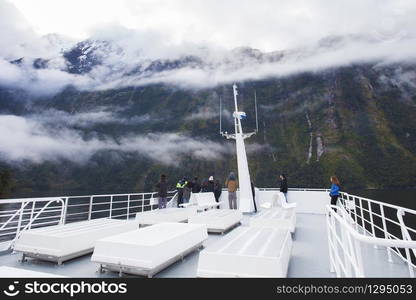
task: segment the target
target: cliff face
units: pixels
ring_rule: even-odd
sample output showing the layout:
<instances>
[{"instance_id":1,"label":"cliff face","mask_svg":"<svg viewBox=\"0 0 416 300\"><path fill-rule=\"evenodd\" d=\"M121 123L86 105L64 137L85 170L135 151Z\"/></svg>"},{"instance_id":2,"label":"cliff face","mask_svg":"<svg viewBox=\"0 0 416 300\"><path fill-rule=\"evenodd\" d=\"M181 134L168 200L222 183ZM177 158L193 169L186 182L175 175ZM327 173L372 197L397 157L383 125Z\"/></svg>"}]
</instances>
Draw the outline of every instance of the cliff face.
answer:
<instances>
[{"instance_id":1,"label":"cliff face","mask_svg":"<svg viewBox=\"0 0 416 300\"><path fill-rule=\"evenodd\" d=\"M412 77L413 71L402 68L386 68L369 65L363 65L336 69L317 74L306 74L283 80L282 84L290 88L292 81L296 87L287 91L287 97L267 113L267 122L275 129L267 128L275 133L273 137L280 153L274 154L281 159L276 162L289 171L299 186L307 186L311 183L317 185L325 183L330 174L337 174L348 187L358 186L369 187L391 187L412 186L415 173L415 106L414 87L412 81L401 81L400 79Z\"/></svg>"},{"instance_id":2,"label":"cliff face","mask_svg":"<svg viewBox=\"0 0 416 300\"><path fill-rule=\"evenodd\" d=\"M31 100L26 92L4 88L0 90L0 110L3 115L13 115L35 121L59 142L63 135L77 135L85 144L80 144L80 152L91 152L87 159L77 160L70 156L44 157L37 159L12 160L2 155L2 165L11 171L15 180L15 191L20 194L120 192L150 190L162 171L167 174L173 186L175 181L184 175L206 177L213 175L223 181L230 170L236 170L233 142L222 139L219 135L219 96L223 99L223 125L225 130L232 131L231 113L233 108L231 85L221 85L214 88L196 89L179 88L171 85L151 84L146 86L85 92L69 87L55 96ZM291 187L327 187L329 176L336 174L346 188L367 187L381 188L415 186L416 166L416 66L411 64L380 65L374 64L358 64L315 72L303 73L287 77L239 82L241 110L246 111L249 118L242 124L247 132L255 128L253 95L256 90L259 110L259 133L247 141L250 169L253 180L257 186L276 186L278 173L286 173ZM93 151L87 141L94 141Z\"/></svg>"}]
</instances>

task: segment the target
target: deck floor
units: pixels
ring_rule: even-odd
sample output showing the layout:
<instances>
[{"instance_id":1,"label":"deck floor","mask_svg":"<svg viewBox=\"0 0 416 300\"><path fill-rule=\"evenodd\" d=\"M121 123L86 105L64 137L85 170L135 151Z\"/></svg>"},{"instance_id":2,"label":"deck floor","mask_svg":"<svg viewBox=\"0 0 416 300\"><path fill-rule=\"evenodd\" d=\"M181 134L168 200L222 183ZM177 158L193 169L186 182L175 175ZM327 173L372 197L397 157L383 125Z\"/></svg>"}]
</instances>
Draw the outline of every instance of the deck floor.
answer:
<instances>
[{"instance_id":1,"label":"deck floor","mask_svg":"<svg viewBox=\"0 0 416 300\"><path fill-rule=\"evenodd\" d=\"M325 219L325 215L309 214L297 214L297 218L296 231L293 235L293 246L291 259L289 264L288 277L335 277L335 274L329 272L329 261ZM66 262L62 265L58 265L53 263L30 259L24 263L19 263L20 254L13 253L0 256L0 266L7 266L48 273L69 277L117 277L118 273L106 272L101 274L97 272L98 265L90 261L91 255L87 255ZM408 277L408 270L406 265L395 258L393 263L387 262L387 255L385 249L375 249L369 246L363 246L363 257L365 264L366 277ZM156 275L155 277L195 277L198 263L199 251L196 251L185 257L184 260L178 261ZM216 234L210 234L205 246L209 245L222 237L222 235ZM248 216L245 216L242 226L245 226Z\"/></svg>"}]
</instances>

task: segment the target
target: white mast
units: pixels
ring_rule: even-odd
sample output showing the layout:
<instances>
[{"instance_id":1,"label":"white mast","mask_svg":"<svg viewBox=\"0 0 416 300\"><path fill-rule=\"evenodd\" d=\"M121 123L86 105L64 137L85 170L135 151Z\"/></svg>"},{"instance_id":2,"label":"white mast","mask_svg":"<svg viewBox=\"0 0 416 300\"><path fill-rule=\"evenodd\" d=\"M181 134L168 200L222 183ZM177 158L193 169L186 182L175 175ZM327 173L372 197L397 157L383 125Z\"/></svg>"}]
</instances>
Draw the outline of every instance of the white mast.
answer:
<instances>
[{"instance_id":1,"label":"white mast","mask_svg":"<svg viewBox=\"0 0 416 300\"><path fill-rule=\"evenodd\" d=\"M236 84L233 85L234 98L235 110L233 115L234 119L235 130L235 134L220 133L228 139L232 138L236 140L237 163L238 167L239 195L239 210L246 213L254 211L253 197L252 193L250 176L244 140L255 134L255 131L244 135L241 123L241 118L245 117L245 112L239 112L238 109L237 97L238 93Z\"/></svg>"}]
</instances>

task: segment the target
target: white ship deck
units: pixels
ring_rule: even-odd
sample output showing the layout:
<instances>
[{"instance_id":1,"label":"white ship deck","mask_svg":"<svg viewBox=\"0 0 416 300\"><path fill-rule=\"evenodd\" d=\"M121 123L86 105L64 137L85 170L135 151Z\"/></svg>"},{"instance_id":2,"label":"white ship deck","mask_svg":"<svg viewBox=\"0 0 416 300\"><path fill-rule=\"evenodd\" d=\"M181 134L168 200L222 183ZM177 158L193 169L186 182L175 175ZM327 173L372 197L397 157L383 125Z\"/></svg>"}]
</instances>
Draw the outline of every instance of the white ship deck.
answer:
<instances>
[{"instance_id":1,"label":"white ship deck","mask_svg":"<svg viewBox=\"0 0 416 300\"><path fill-rule=\"evenodd\" d=\"M296 229L292 236L293 244L287 273L287 277L307 277L311 278L328 277L336 277L336 272L330 272L330 253L328 243L327 221L325 211L328 200L327 191L309 191L300 190L289 192L288 202L297 202L296 215ZM13 252L0 255L0 266L12 267L30 271L41 272L59 276L92 278L99 277L119 277L118 273L109 271L102 273L98 272L99 265L91 261L91 254L69 260L60 265L50 262L34 259L29 259L25 263L20 263L21 254ZM387 248L380 246L376 249L372 243L362 242L361 251L364 277L409 277L409 265L392 252L392 262L388 262ZM153 276L155 277L168 277L173 278L196 277L200 250L196 250L186 256L183 260L179 260ZM263 203L276 200L276 190L270 189L256 192L258 207ZM204 246L208 247L213 243L226 237L233 229L223 234L209 234L208 239L204 242ZM251 215L244 214L241 226L248 226ZM136 214L132 212L130 216L131 220ZM66 199L66 205L70 208L72 207L67 204L70 200ZM153 205L150 200L149 204L142 203L142 205ZM345 260L342 253L340 261ZM227 197L226 191L221 197ZM365 236L371 236L371 232ZM356 209L357 215L360 210ZM95 213L90 211L89 215Z\"/></svg>"},{"instance_id":2,"label":"white ship deck","mask_svg":"<svg viewBox=\"0 0 416 300\"><path fill-rule=\"evenodd\" d=\"M288 277L335 277L335 274L330 272L329 267L329 258L325 220L325 216L323 215L301 213L297 215L297 224L296 231L293 235L293 247L291 259L289 264ZM37 260L29 260L24 263L19 263L20 254L14 253L4 255L0 256L0 265L53 274L69 277L118 277L118 273L106 272L102 274L98 272L98 264L91 262L91 254L68 261L60 265L49 262ZM395 258L393 263L387 263L386 252L384 249L375 249L371 246L368 246L363 249L364 256L363 258L366 263L366 272L368 277L408 277L408 272L407 265ZM186 256L184 260L175 263L154 276L156 277L196 277L199 252L197 251ZM207 246L223 236L219 234L210 235L205 245ZM245 225L249 216L245 216L242 227Z\"/></svg>"}]
</instances>

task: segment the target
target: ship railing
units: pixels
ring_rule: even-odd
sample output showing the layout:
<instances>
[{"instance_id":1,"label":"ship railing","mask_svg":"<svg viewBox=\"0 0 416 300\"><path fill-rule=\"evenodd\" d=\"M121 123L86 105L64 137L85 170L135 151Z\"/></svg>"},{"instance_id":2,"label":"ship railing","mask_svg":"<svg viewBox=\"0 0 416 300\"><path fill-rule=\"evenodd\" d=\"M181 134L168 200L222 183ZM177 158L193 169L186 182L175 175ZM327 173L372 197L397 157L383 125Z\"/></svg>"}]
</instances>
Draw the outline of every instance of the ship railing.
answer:
<instances>
[{"instance_id":1,"label":"ship railing","mask_svg":"<svg viewBox=\"0 0 416 300\"><path fill-rule=\"evenodd\" d=\"M371 244L375 248L380 250L385 249L387 261L391 263L394 255L407 264L409 271L409 276L414 278L414 270L416 267L416 230L408 225L409 221L416 221L416 211L414 210L345 193L341 193L340 201L338 207L327 205L327 223L328 239L330 258L330 269L340 277L365 277L364 268L361 256L361 243ZM333 210L337 209L338 213Z\"/></svg>"},{"instance_id":2,"label":"ship railing","mask_svg":"<svg viewBox=\"0 0 416 300\"><path fill-rule=\"evenodd\" d=\"M62 224L64 212L64 203L62 199L54 197L55 198L33 198L28 201L21 201L21 199L2 200L0 203L4 209L0 210L0 235L0 252L7 250L12 247L15 242L25 230L49 224L55 225L58 224ZM16 209L9 209L14 207Z\"/></svg>"},{"instance_id":3,"label":"ship railing","mask_svg":"<svg viewBox=\"0 0 416 300\"><path fill-rule=\"evenodd\" d=\"M135 217L136 213L146 211L153 210L158 208L156 192L144 193L107 194L76 196L67 196L36 198L6 199L0 199L0 252L7 249L21 234L25 230L47 226L83 221L101 218L108 218L127 219ZM175 196L177 191L168 191L168 202Z\"/></svg>"},{"instance_id":4,"label":"ship railing","mask_svg":"<svg viewBox=\"0 0 416 300\"><path fill-rule=\"evenodd\" d=\"M311 188L288 188L288 191L306 191L323 192L328 192L331 190L327 189ZM259 191L280 191L280 188L259 188L258 187Z\"/></svg>"}]
</instances>

